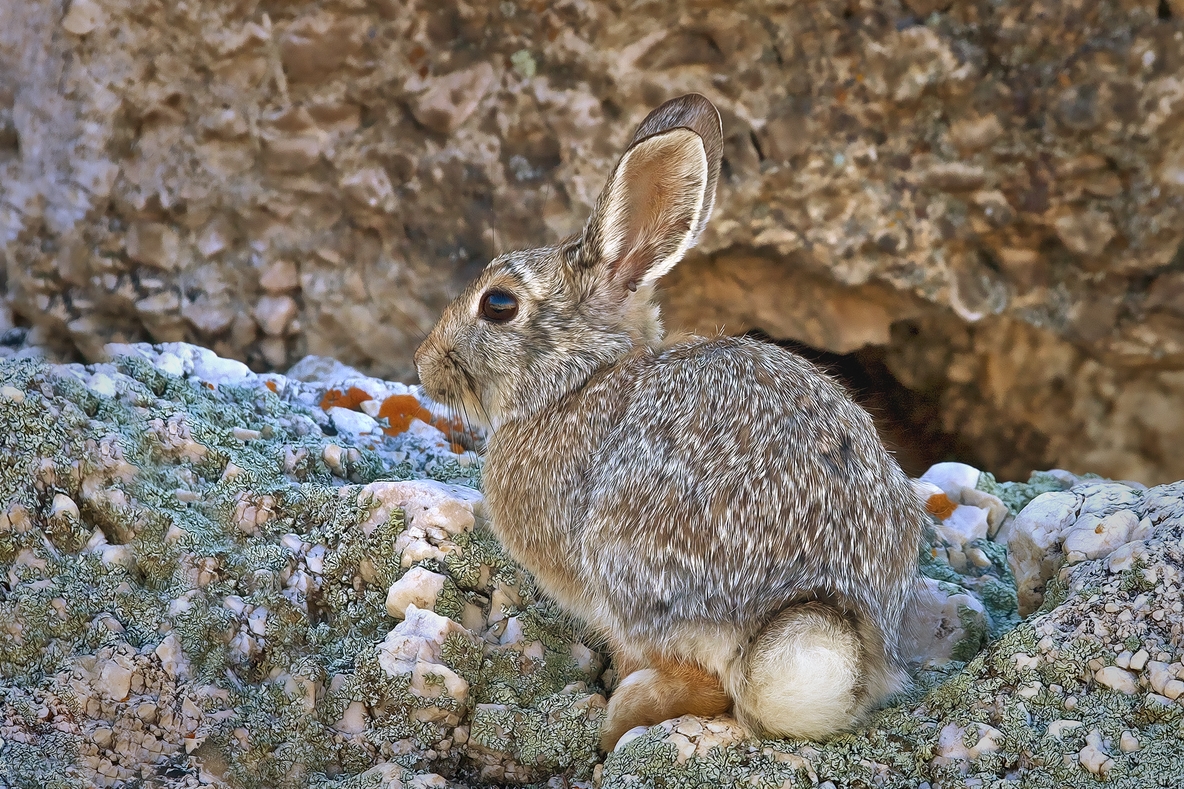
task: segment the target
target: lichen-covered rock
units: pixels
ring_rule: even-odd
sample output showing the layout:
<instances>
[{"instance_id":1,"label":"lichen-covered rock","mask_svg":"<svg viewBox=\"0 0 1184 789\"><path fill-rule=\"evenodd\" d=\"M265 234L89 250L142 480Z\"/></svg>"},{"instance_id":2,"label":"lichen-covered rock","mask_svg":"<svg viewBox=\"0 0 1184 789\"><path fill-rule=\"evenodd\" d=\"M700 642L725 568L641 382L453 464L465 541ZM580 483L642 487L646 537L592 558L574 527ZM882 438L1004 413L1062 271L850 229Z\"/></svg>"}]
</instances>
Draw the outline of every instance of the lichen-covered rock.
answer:
<instances>
[{"instance_id":1,"label":"lichen-covered rock","mask_svg":"<svg viewBox=\"0 0 1184 789\"><path fill-rule=\"evenodd\" d=\"M917 685L853 733L825 743L753 740L731 718L682 718L630 732L607 758L596 751L609 665L593 639L536 592L531 578L509 561L486 526L477 455L482 440L408 387L371 378L326 359L306 359L291 376L261 375L192 345L111 347L115 362L85 367L25 358L0 362L0 674L0 783L10 787L195 786L421 789L532 783L550 786L913 786L993 785L1140 786L1169 774L1183 757L1184 679L1180 582L1184 525L1184 483L1148 489L1047 471L1024 483L1001 483L971 467L937 469L916 485L927 494L933 526L921 558L924 590L915 613ZM1065 535L1090 526L1120 546L1077 551L1060 544L1029 588L1041 591L1040 610L1021 623L1009 546L1037 518ZM366 413L381 429L351 438L336 432L332 409Z\"/></svg>"},{"instance_id":2,"label":"lichen-covered rock","mask_svg":"<svg viewBox=\"0 0 1184 789\"><path fill-rule=\"evenodd\" d=\"M273 787L319 785L446 786L439 773L456 776L493 770L525 780L558 773L590 776L602 699L595 686L604 661L582 645L579 632L550 606L535 602L532 582L508 562L481 522L484 513L470 446L481 439L470 434L446 436L419 415L452 430L448 417L432 415L412 389L345 371L346 379L303 382L282 376L261 376L201 348L175 345L112 347L115 362L86 368L25 359L0 363L0 578L0 676L0 782L7 786L117 786L147 778L152 785ZM351 410L348 393L358 388L387 408L376 434L348 440L334 432L333 410ZM411 572L439 577L432 611L406 607L402 624L385 612L388 590ZM480 706L503 705L536 722L507 741L470 738L470 729L485 731ZM400 423L406 397L416 402L416 415ZM564 719L563 741L553 737L552 715Z\"/></svg>"},{"instance_id":3,"label":"lichen-covered rock","mask_svg":"<svg viewBox=\"0 0 1184 789\"><path fill-rule=\"evenodd\" d=\"M716 215L695 255L663 281L669 325L706 331L755 329L840 354L878 345L897 379L939 402L942 426L976 449L987 467L1016 476L1037 463L1090 468L1114 477L1162 481L1184 476L1179 400L1184 390L1184 86L1184 13L1177 0L1060 0L732 2L669 2L638 7L580 0L541 5L502 0L243 3L235 0L194 0L183 7L143 0L24 0L0 3L0 282L22 320L36 325L39 339L96 359L104 342L190 340L274 370L308 353L329 354L382 374L408 377L417 339L474 271L499 251L556 240L578 230L637 122L664 98L699 90L720 106L727 135Z\"/></svg>"}]
</instances>

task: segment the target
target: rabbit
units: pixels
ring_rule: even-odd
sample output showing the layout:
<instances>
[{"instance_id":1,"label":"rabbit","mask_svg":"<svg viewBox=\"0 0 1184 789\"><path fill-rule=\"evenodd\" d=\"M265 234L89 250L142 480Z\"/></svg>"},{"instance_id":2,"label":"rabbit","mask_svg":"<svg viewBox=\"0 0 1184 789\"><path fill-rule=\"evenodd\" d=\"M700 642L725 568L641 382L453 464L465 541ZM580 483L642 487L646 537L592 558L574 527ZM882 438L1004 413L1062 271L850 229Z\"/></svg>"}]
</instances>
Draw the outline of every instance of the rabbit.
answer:
<instances>
[{"instance_id":1,"label":"rabbit","mask_svg":"<svg viewBox=\"0 0 1184 789\"><path fill-rule=\"evenodd\" d=\"M488 429L482 479L493 531L513 558L533 574L542 591L604 638L618 678L601 727L601 747L610 751L625 731L685 715L732 714L754 736L824 739L857 726L867 712L909 683L901 646L901 621L912 597L925 514L919 495L879 438L870 416L819 368L776 345L746 337L665 337L653 289L703 232L714 203L723 145L721 117L708 98L692 94L668 101L645 118L612 173L582 233L553 246L498 255L445 311L414 357L424 392Z\"/></svg>"}]
</instances>

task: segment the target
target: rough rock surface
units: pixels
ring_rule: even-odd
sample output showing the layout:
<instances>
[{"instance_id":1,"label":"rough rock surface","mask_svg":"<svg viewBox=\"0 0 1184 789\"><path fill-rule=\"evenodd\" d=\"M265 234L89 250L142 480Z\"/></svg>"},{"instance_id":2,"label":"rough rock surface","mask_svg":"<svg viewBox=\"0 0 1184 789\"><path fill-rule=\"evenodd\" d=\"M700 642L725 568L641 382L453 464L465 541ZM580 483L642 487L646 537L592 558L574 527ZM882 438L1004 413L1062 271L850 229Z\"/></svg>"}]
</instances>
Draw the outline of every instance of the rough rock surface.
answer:
<instances>
[{"instance_id":1,"label":"rough rock surface","mask_svg":"<svg viewBox=\"0 0 1184 789\"><path fill-rule=\"evenodd\" d=\"M670 277L670 322L699 329L759 330L838 353L874 345L901 383L940 402L945 428L973 445L981 463L1011 477L1042 464L1094 470L1110 477L1163 481L1184 476L1184 257L1184 5L1178 0L1105 0L1081 4L1052 0L653 4L351 0L262 4L247 1L31 0L0 4L0 279L20 320L38 325L38 340L76 348L93 362L109 340L197 341L262 368L280 369L306 353L331 354L381 375L410 376L410 352L452 292L497 250L546 241L577 230L633 126L652 105L680 91L700 90L720 106L728 136L717 213L698 254Z\"/></svg>"},{"instance_id":2,"label":"rough rock surface","mask_svg":"<svg viewBox=\"0 0 1184 789\"><path fill-rule=\"evenodd\" d=\"M916 612L918 686L853 734L825 743L747 740L730 719L684 718L630 733L607 759L594 750L611 670L593 640L536 593L530 577L509 562L485 526L474 437L403 385L372 379L330 359L306 358L286 376L253 374L243 365L190 345L113 346L114 363L84 367L28 358L0 361L0 717L0 787L456 787L531 783L553 786L982 786L1145 786L1176 775L1184 757L1184 647L1181 578L1184 483L1150 489L1047 471L1024 483L1003 483L960 463L936 466L916 485L925 492L934 527L922 558L926 589ZM1038 520L1074 525L1057 533L1066 562L1026 564L1007 551ZM1127 526L1125 541L1106 554L1072 536L1092 518ZM1042 595L1037 613L1020 622L1016 578Z\"/></svg>"}]
</instances>

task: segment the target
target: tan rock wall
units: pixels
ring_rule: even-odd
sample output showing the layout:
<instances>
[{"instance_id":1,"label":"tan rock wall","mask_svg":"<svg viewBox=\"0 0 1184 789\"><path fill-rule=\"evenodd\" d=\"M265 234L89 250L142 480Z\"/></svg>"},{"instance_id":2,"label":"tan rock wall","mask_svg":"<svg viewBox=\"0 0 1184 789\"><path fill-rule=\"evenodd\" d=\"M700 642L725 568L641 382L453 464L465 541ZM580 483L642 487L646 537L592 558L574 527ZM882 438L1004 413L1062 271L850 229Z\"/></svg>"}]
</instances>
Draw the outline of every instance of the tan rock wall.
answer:
<instances>
[{"instance_id":1,"label":"tan rock wall","mask_svg":"<svg viewBox=\"0 0 1184 789\"><path fill-rule=\"evenodd\" d=\"M386 376L408 377L410 353L451 293L497 251L556 238L578 229L632 127L658 101L684 91L702 91L720 106L728 136L717 213L698 254L671 280L671 324L756 329L842 353L866 343L883 345L895 376L942 399L945 425L981 451L978 462L1013 473L1048 463L1153 481L1184 476L1184 429L1177 406L1184 394L1184 9L1179 2L874 2L618 4L582 1L453 3L339 0L333 2L32 0L0 4L0 252L12 307L47 340L92 356L108 340L191 340L260 366L282 367L306 353L331 354Z\"/></svg>"}]
</instances>

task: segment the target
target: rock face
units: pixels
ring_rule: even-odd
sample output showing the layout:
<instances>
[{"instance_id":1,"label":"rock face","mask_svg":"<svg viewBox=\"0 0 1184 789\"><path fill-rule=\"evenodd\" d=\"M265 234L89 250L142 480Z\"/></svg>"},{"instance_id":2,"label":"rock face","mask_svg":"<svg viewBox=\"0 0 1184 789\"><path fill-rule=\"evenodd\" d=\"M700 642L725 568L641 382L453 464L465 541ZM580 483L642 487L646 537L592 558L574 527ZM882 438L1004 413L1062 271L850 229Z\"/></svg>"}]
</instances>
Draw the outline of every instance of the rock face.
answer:
<instances>
[{"instance_id":1,"label":"rock face","mask_svg":"<svg viewBox=\"0 0 1184 789\"><path fill-rule=\"evenodd\" d=\"M732 719L685 717L629 733L607 758L595 750L613 670L590 636L535 592L532 579L506 557L486 526L474 437L404 385L370 378L330 359L306 358L288 376L252 374L244 365L191 345L108 347L115 362L85 367L25 358L0 362L0 676L0 786L248 788L456 787L516 784L580 787L862 784L891 787L974 785L1145 786L1180 769L1184 700L1181 586L1184 483L1147 489L1056 472L1038 473L1027 483L1002 483L964 464L941 464L917 482L933 515L914 623L917 685L853 734L824 743L750 740ZM1008 551L1029 535L1055 532L1045 564ZM349 434L339 413L368 413L377 429ZM1092 526L1098 539L1073 537Z\"/></svg>"},{"instance_id":2,"label":"rock face","mask_svg":"<svg viewBox=\"0 0 1184 789\"><path fill-rule=\"evenodd\" d=\"M1184 475L1184 420L1175 404L1184 391L1184 9L1177 0L957 2L673 3L637 11L582 0L560 3L295 2L264 10L254 3L208 0L177 6L130 0L34 0L0 6L0 247L10 305L43 339L97 360L107 340L198 341L263 368L281 368L306 353L329 353L383 375L409 376L411 351L449 296L496 252L576 232L636 122L661 99L695 89L720 106L727 136L717 215L697 255L670 278L670 324L702 329L759 330L840 354L873 345L903 385L940 401L946 430L966 439L987 466L1013 476L1040 464L1087 467L1111 477L1162 481Z\"/></svg>"}]
</instances>

